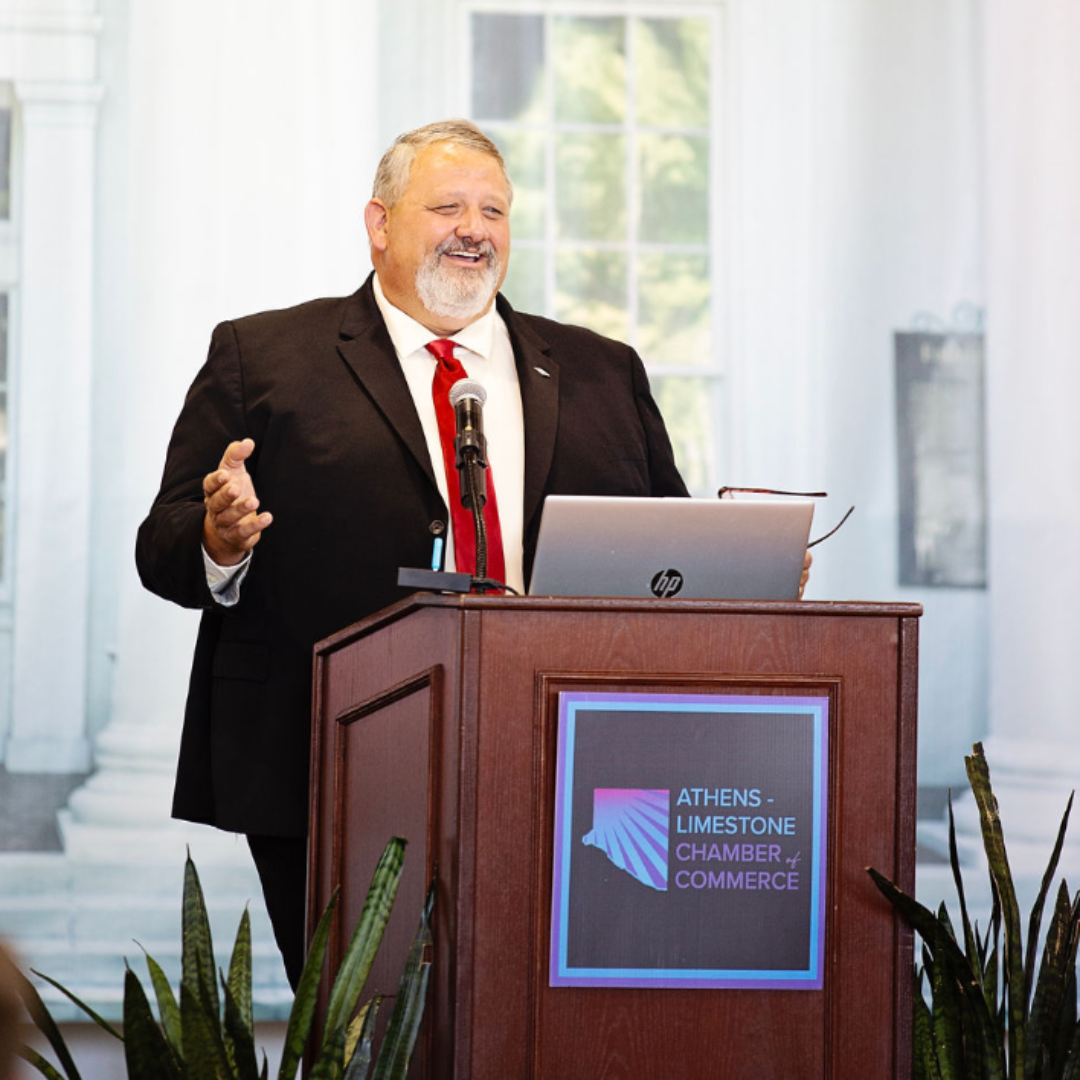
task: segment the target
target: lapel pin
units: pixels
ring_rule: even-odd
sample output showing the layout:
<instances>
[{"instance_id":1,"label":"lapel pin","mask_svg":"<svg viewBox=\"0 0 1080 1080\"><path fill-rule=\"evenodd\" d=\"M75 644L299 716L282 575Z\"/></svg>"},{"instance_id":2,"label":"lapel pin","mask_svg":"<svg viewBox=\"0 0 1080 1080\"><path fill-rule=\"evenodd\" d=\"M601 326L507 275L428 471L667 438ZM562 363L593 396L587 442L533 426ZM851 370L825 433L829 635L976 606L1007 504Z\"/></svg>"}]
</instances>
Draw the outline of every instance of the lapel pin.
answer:
<instances>
[{"instance_id":1,"label":"lapel pin","mask_svg":"<svg viewBox=\"0 0 1080 1080\"><path fill-rule=\"evenodd\" d=\"M545 378L551 378L550 373L541 367L537 366L533 368L538 374Z\"/></svg>"}]
</instances>

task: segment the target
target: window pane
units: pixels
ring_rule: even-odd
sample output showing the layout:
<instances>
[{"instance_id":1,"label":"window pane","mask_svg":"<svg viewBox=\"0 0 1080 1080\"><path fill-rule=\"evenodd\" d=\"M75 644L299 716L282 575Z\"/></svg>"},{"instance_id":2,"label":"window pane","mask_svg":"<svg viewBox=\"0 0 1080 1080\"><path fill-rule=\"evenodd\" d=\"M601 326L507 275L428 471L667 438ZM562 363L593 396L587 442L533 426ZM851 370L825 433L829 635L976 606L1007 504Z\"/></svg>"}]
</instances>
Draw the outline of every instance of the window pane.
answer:
<instances>
[{"instance_id":1,"label":"window pane","mask_svg":"<svg viewBox=\"0 0 1080 1080\"><path fill-rule=\"evenodd\" d=\"M639 138L639 159L642 191L639 228L641 240L647 242L706 244L708 239L708 140L700 137L643 134Z\"/></svg>"},{"instance_id":2,"label":"window pane","mask_svg":"<svg viewBox=\"0 0 1080 1080\"><path fill-rule=\"evenodd\" d=\"M625 341L629 335L627 304L627 262L625 254L618 252L574 250L559 252L556 259L555 317L561 321L585 326L601 334Z\"/></svg>"},{"instance_id":3,"label":"window pane","mask_svg":"<svg viewBox=\"0 0 1080 1080\"><path fill-rule=\"evenodd\" d=\"M676 462L688 487L693 493L705 494L712 473L710 457L713 444L712 394L713 384L709 378L651 377L652 390L664 418L673 446Z\"/></svg>"},{"instance_id":4,"label":"window pane","mask_svg":"<svg viewBox=\"0 0 1080 1080\"><path fill-rule=\"evenodd\" d=\"M636 84L639 122L646 126L705 127L708 123L709 25L706 19L641 19L635 21Z\"/></svg>"},{"instance_id":5,"label":"window pane","mask_svg":"<svg viewBox=\"0 0 1080 1080\"><path fill-rule=\"evenodd\" d=\"M513 307L521 311L536 313L542 313L546 310L544 282L545 256L543 250L513 248L508 271L502 290Z\"/></svg>"},{"instance_id":6,"label":"window pane","mask_svg":"<svg viewBox=\"0 0 1080 1080\"><path fill-rule=\"evenodd\" d=\"M710 296L709 261L706 255L691 255L656 252L647 252L640 255L638 261L638 342L642 356L649 364L708 364L710 360Z\"/></svg>"},{"instance_id":7,"label":"window pane","mask_svg":"<svg viewBox=\"0 0 1080 1080\"><path fill-rule=\"evenodd\" d=\"M514 189L514 198L511 215L511 226L514 237L521 239L541 239L544 235L544 217L547 200L545 186L545 138L542 132L507 129L488 132L502 152Z\"/></svg>"},{"instance_id":8,"label":"window pane","mask_svg":"<svg viewBox=\"0 0 1080 1080\"><path fill-rule=\"evenodd\" d=\"M528 16L472 14L472 115L480 119L536 120L544 116L544 66L543 17L539 15Z\"/></svg>"},{"instance_id":9,"label":"window pane","mask_svg":"<svg viewBox=\"0 0 1080 1080\"><path fill-rule=\"evenodd\" d=\"M625 115L626 103L625 20L619 17L601 18L558 17L553 20L553 49L555 100L555 117L557 122L604 123L620 123Z\"/></svg>"},{"instance_id":10,"label":"window pane","mask_svg":"<svg viewBox=\"0 0 1080 1080\"><path fill-rule=\"evenodd\" d=\"M556 137L556 185L557 231L560 238L598 240L626 240L625 139L621 135L593 134L561 134Z\"/></svg>"}]
</instances>

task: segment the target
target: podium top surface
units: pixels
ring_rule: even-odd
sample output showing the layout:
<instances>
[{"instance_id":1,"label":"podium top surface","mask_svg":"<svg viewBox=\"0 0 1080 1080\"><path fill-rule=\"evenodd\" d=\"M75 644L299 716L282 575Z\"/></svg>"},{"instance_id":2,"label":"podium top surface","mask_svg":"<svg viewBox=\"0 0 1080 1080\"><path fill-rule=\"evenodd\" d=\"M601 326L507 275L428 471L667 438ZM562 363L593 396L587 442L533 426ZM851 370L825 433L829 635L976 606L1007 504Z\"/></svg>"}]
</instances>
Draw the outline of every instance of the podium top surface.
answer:
<instances>
[{"instance_id":1,"label":"podium top surface","mask_svg":"<svg viewBox=\"0 0 1080 1080\"><path fill-rule=\"evenodd\" d=\"M417 592L380 611L341 630L315 645L315 655L331 653L353 641L370 634L421 609L449 609L459 612L496 612L517 610L562 612L597 613L609 612L661 614L692 613L699 615L789 615L795 617L863 617L909 619L921 617L924 608L918 603L851 601L807 601L605 598L461 595Z\"/></svg>"}]
</instances>

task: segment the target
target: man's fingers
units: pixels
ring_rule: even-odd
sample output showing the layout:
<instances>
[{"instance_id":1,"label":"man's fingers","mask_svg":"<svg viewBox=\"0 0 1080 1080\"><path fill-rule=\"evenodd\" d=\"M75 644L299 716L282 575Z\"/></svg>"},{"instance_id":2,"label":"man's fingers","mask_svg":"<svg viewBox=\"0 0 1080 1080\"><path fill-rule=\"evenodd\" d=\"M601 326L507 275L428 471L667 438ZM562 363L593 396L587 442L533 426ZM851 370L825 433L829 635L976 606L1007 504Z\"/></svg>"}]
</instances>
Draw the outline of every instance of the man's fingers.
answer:
<instances>
[{"instance_id":1,"label":"man's fingers","mask_svg":"<svg viewBox=\"0 0 1080 1080\"><path fill-rule=\"evenodd\" d=\"M213 514L222 512L229 508L242 506L248 511L257 509L259 501L250 482L233 480L211 492L205 492L204 503L208 511Z\"/></svg>"},{"instance_id":2,"label":"man's fingers","mask_svg":"<svg viewBox=\"0 0 1080 1080\"><path fill-rule=\"evenodd\" d=\"M242 543L249 547L256 541L261 533L272 521L272 515L268 513L261 514L249 514L243 517L226 531L231 541Z\"/></svg>"},{"instance_id":3,"label":"man's fingers","mask_svg":"<svg viewBox=\"0 0 1080 1080\"><path fill-rule=\"evenodd\" d=\"M254 441L248 437L242 440L231 442L227 447L219 465L219 469L235 470L241 467L254 450Z\"/></svg>"},{"instance_id":4,"label":"man's fingers","mask_svg":"<svg viewBox=\"0 0 1080 1080\"><path fill-rule=\"evenodd\" d=\"M242 519L258 510L258 500L252 496L246 498L226 501L219 507L215 505L217 497L207 500L206 504L211 516L211 520L213 527L223 530L232 526Z\"/></svg>"},{"instance_id":5,"label":"man's fingers","mask_svg":"<svg viewBox=\"0 0 1080 1080\"><path fill-rule=\"evenodd\" d=\"M203 478L203 488L204 496L207 500L216 497L218 501L213 505L206 503L211 512L217 512L235 498L254 495L254 486L245 464L254 449L254 441L249 438L229 443L217 468ZM224 490L233 484L231 492Z\"/></svg>"},{"instance_id":6,"label":"man's fingers","mask_svg":"<svg viewBox=\"0 0 1080 1080\"><path fill-rule=\"evenodd\" d=\"M802 599L809 579L811 566L813 561L811 553L807 550L804 556L804 560L799 589L798 598Z\"/></svg>"},{"instance_id":7,"label":"man's fingers","mask_svg":"<svg viewBox=\"0 0 1080 1080\"><path fill-rule=\"evenodd\" d=\"M249 550L259 538L261 534L272 522L272 514L265 512L260 514L248 513L226 527L220 523L220 519L213 523L212 527L222 543L239 552Z\"/></svg>"}]
</instances>

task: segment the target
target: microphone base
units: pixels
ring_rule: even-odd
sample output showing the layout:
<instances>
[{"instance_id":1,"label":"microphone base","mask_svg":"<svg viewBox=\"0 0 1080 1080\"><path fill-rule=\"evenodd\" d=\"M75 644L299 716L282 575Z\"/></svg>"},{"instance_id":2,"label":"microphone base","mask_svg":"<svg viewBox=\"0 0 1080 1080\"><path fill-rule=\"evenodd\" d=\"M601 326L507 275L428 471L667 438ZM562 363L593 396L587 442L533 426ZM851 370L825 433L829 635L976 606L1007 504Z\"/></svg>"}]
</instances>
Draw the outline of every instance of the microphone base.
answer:
<instances>
[{"instance_id":1,"label":"microphone base","mask_svg":"<svg viewBox=\"0 0 1080 1080\"><path fill-rule=\"evenodd\" d=\"M426 591L467 594L474 592L481 593L496 591L516 594L516 591L503 583L491 578L479 578L468 574L424 569L399 567L397 582L398 586Z\"/></svg>"},{"instance_id":2,"label":"microphone base","mask_svg":"<svg viewBox=\"0 0 1080 1080\"><path fill-rule=\"evenodd\" d=\"M424 569L399 567L397 582L398 586L429 591L469 594L472 590L473 578L470 574Z\"/></svg>"}]
</instances>

